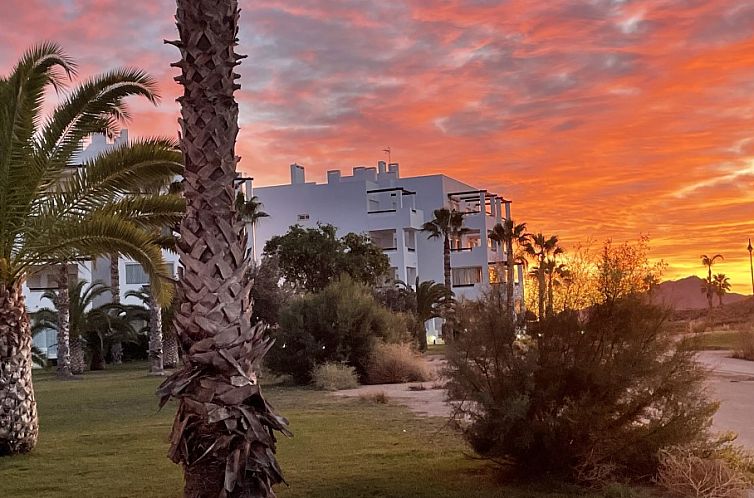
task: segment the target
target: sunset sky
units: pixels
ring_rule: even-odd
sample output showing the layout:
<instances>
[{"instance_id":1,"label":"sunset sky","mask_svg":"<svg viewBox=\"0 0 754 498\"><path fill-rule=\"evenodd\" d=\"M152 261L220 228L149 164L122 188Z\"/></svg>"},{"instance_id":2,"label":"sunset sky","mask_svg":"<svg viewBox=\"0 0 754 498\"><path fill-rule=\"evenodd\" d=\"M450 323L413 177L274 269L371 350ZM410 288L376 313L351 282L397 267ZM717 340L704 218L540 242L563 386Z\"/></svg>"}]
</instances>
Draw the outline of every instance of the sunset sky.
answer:
<instances>
[{"instance_id":1,"label":"sunset sky","mask_svg":"<svg viewBox=\"0 0 754 498\"><path fill-rule=\"evenodd\" d=\"M559 234L566 248L588 238L621 240L649 234L654 256L670 263L667 278L704 273L698 255L720 253L727 259L715 268L731 277L736 292L751 293L746 237L754 236L754 3L750 0L611 0L452 0L242 1L240 52L249 56L240 67L242 90L236 95L241 105L240 168L255 177L256 186L288 181L290 162L304 164L308 179L322 181L327 169L375 164L389 145L405 176L443 172L512 199L515 221L527 221L531 230ZM179 90L169 63L178 59L178 50L162 41L178 37L173 24L174 3L169 0L2 0L0 39L0 73L5 74L23 49L40 40L58 41L80 64L81 77L124 65L143 67L159 80L162 103L157 109L133 100L131 135L176 135Z\"/></svg>"}]
</instances>

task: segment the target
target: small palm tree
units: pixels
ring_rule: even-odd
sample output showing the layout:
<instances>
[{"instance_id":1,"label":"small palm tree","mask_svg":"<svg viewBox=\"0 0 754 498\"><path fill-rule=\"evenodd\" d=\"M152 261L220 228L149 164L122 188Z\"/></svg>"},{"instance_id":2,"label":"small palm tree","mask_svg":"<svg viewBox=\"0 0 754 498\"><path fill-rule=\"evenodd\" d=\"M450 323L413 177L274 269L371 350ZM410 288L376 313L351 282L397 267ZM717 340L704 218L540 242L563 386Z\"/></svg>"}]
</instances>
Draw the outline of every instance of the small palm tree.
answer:
<instances>
[{"instance_id":1,"label":"small palm tree","mask_svg":"<svg viewBox=\"0 0 754 498\"><path fill-rule=\"evenodd\" d=\"M263 205L257 196L252 196L247 200L242 192L238 192L236 196L235 205L236 210L239 216L243 221L252 225L256 225L261 218L269 217L269 214L262 210Z\"/></svg>"},{"instance_id":2,"label":"small palm tree","mask_svg":"<svg viewBox=\"0 0 754 498\"><path fill-rule=\"evenodd\" d=\"M427 346L425 323L430 319L443 317L451 309L454 301L452 292L448 290L445 285L437 283L432 280L420 282L417 276L414 289L399 280L397 283L401 290L409 295L409 299L415 306L414 310L415 326L414 334L420 351L427 351Z\"/></svg>"},{"instance_id":3,"label":"small palm tree","mask_svg":"<svg viewBox=\"0 0 754 498\"><path fill-rule=\"evenodd\" d=\"M715 287L712 276L712 266L719 260L723 260L724 258L721 254L717 254L711 257L705 254L700 256L702 264L708 269L708 274L706 282L702 287L702 292L706 294L710 311L713 306L713 296L715 293Z\"/></svg>"},{"instance_id":4,"label":"small palm tree","mask_svg":"<svg viewBox=\"0 0 754 498\"><path fill-rule=\"evenodd\" d=\"M536 266L532 269L533 274L537 280L538 294L538 306L539 318L542 319L545 315L545 309L547 286L546 280L547 270L547 260L555 258L564 252L559 245L559 240L557 234L547 237L540 233L535 234L530 234L529 239L525 245L525 252L536 261Z\"/></svg>"},{"instance_id":5,"label":"small palm tree","mask_svg":"<svg viewBox=\"0 0 754 498\"><path fill-rule=\"evenodd\" d=\"M514 265L517 263L523 263L523 258L515 257L514 245L520 247L524 247L529 241L529 235L526 231L526 223L517 224L511 219L506 219L501 223L497 223L489 233L489 238L503 247L506 252L506 306L511 317L514 311L513 294L514 296Z\"/></svg>"},{"instance_id":6,"label":"small palm tree","mask_svg":"<svg viewBox=\"0 0 754 498\"><path fill-rule=\"evenodd\" d=\"M133 340L137 333L127 315L126 308L118 304L109 303L94 307L94 302L101 296L110 294L111 289L100 282L90 284L86 281L82 280L71 284L68 291L70 316L69 328L71 340L80 343L90 353L90 370L101 370L105 368L105 354L109 345L116 341ZM53 308L43 308L32 314L33 325L31 333L35 334L45 330L55 330L59 327L58 312L54 307L58 300L58 291L46 291L42 297L53 303ZM83 373L83 348L72 363L74 373Z\"/></svg>"},{"instance_id":7,"label":"small palm tree","mask_svg":"<svg viewBox=\"0 0 754 498\"><path fill-rule=\"evenodd\" d=\"M554 288L562 282L567 279L569 275L568 270L566 265L557 261L555 257L549 257L543 264L543 270L546 277L547 286L546 309L546 314L551 317L554 313Z\"/></svg>"},{"instance_id":8,"label":"small palm tree","mask_svg":"<svg viewBox=\"0 0 754 498\"><path fill-rule=\"evenodd\" d=\"M715 274L713 278L713 282L716 293L719 299L719 306L723 306L723 299L726 293L728 293L731 289L730 278L723 274Z\"/></svg>"},{"instance_id":9,"label":"small palm tree","mask_svg":"<svg viewBox=\"0 0 754 498\"><path fill-rule=\"evenodd\" d=\"M162 375L164 371L163 352L162 311L159 303L152 294L151 290L147 285L136 291L128 291L125 297L132 297L140 300L144 305L129 309L129 315L131 318L147 324L146 329L148 337L148 355L150 363L149 373L153 375Z\"/></svg>"},{"instance_id":10,"label":"small palm tree","mask_svg":"<svg viewBox=\"0 0 754 498\"><path fill-rule=\"evenodd\" d=\"M115 70L86 81L65 95L48 117L42 115L44 95L49 88L63 89L68 76L75 74L75 64L54 44L47 43L32 48L23 55L9 75L0 77L0 332L0 359L0 397L3 401L3 416L0 422L0 455L28 452L35 446L38 433L38 419L31 375L31 338L29 318L25 310L22 284L28 276L81 258L88 259L118 253L135 259L154 277L163 300L168 297L158 278L163 276L162 255L154 235L134 220L148 219L159 212L162 218L179 218L183 200L145 196L121 198L145 183L160 181L167 176L182 173L181 157L171 140L151 139L120 147L74 168L75 156L84 138L94 133L115 134L120 121L128 115L123 99L136 95L156 103L155 81L139 70ZM60 330L59 361L67 362L65 330Z\"/></svg>"}]
</instances>

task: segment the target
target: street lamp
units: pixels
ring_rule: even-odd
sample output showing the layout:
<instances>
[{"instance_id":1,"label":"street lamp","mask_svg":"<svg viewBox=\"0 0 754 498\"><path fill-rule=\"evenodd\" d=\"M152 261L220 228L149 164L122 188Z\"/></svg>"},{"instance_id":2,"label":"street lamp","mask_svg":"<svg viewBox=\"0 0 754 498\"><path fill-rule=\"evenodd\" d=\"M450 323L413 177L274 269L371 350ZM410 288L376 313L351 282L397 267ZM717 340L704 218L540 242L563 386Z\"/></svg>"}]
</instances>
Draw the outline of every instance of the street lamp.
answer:
<instances>
[{"instance_id":1,"label":"street lamp","mask_svg":"<svg viewBox=\"0 0 754 498\"><path fill-rule=\"evenodd\" d=\"M752 245L751 238L749 238L748 243L747 249L749 253L750 257L750 267L752 286L752 292L754 296L754 264L752 261L752 252L754 248Z\"/></svg>"}]
</instances>

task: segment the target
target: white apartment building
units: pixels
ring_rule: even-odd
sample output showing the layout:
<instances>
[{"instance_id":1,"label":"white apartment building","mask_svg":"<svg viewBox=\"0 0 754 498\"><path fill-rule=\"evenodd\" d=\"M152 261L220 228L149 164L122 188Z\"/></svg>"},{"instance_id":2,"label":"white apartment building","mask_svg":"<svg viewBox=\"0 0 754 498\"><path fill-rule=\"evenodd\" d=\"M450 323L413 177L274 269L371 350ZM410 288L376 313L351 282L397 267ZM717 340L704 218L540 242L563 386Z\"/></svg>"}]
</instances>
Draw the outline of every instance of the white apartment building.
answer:
<instances>
[{"instance_id":1,"label":"white apartment building","mask_svg":"<svg viewBox=\"0 0 754 498\"><path fill-rule=\"evenodd\" d=\"M489 239L487 232L509 215L511 202L498 195L441 174L425 176L401 177L398 163L387 164L381 160L376 167L354 167L351 176L345 176L338 170L327 171L327 183L306 182L304 168L297 164L291 165L291 184L258 187L253 190L269 217L260 219L255 228L253 246L256 259L260 258L265 244L272 236L285 234L290 226L316 227L317 223L328 223L337 227L339 237L351 232L368 234L373 242L382 248L390 259L393 277L412 285L418 276L420 280L444 281L442 240L429 238L421 230L423 224L431 220L435 209L446 207L465 213L464 224L470 231L451 243L452 286L455 295L471 298L477 297L488 285L502 282L505 278L505 251ZM519 265L516 272L515 298L519 309L523 311L523 270Z\"/></svg>"},{"instance_id":2,"label":"white apartment building","mask_svg":"<svg viewBox=\"0 0 754 498\"><path fill-rule=\"evenodd\" d=\"M52 307L52 303L41 298L46 289L57 289L57 269L50 268L29 277L24 285L27 311L33 312L45 307ZM141 265L130 259L121 257L119 261L120 279L120 301L126 304L140 304L138 300L125 295L130 291L137 291L149 283L149 279ZM70 265L69 281L85 280L89 282L100 282L110 286L110 259L105 257L90 261L83 261ZM128 130L123 129L118 137L110 142L104 134L95 134L75 157L75 163L80 164L95 157L112 148L128 142ZM34 339L34 343L48 358L55 359L57 353L56 346L57 340L56 333L51 330L38 334ZM168 272L175 277L178 271L178 255L163 250L163 256L168 266ZM104 295L96 305L109 301L109 296Z\"/></svg>"}]
</instances>

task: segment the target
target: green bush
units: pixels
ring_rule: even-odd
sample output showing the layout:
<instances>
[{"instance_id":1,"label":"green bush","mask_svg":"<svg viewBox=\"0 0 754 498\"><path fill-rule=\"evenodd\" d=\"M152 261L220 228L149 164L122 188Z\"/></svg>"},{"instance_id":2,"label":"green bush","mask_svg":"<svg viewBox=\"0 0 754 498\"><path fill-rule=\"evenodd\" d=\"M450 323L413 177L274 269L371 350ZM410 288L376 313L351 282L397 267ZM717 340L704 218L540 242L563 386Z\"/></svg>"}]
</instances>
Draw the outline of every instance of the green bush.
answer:
<instances>
[{"instance_id":1,"label":"green bush","mask_svg":"<svg viewBox=\"0 0 754 498\"><path fill-rule=\"evenodd\" d=\"M277 341L268 354L267 365L275 373L291 375L296 382L304 384L310 383L313 366L327 362L342 362L354 367L360 378L365 379L367 361L374 347L380 339L389 342L400 342L408 337L405 318L391 313L376 302L369 287L343 274L341 279L329 285L319 293L306 295L291 301L280 312L279 328L272 333Z\"/></svg>"},{"instance_id":2,"label":"green bush","mask_svg":"<svg viewBox=\"0 0 754 498\"><path fill-rule=\"evenodd\" d=\"M530 476L549 474L575 481L645 478L656 474L659 450L704 439L718 404L706 400L704 392L705 371L695 363L692 351L678 348L664 330L665 312L634 294L615 298L581 312L566 312L530 325L528 335L519 335L504 313L499 293L493 291L472 308L476 315L460 317L467 329L448 350L451 397L463 400L457 413L457 421L469 443L478 454L496 461L513 463L522 474Z\"/></svg>"},{"instance_id":3,"label":"green bush","mask_svg":"<svg viewBox=\"0 0 754 498\"><path fill-rule=\"evenodd\" d=\"M321 390L332 391L355 388L359 386L357 376L354 368L350 366L339 363L328 362L315 367L312 373L312 382L315 388Z\"/></svg>"}]
</instances>

